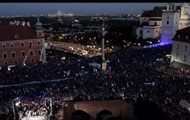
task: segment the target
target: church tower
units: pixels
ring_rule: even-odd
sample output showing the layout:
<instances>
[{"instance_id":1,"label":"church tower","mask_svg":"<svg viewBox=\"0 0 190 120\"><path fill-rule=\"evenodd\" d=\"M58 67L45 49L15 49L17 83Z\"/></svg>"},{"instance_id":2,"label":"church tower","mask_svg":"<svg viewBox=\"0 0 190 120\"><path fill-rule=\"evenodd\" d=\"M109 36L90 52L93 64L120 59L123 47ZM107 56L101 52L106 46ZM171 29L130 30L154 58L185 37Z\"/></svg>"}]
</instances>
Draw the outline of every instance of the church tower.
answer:
<instances>
[{"instance_id":1,"label":"church tower","mask_svg":"<svg viewBox=\"0 0 190 120\"><path fill-rule=\"evenodd\" d=\"M187 3L183 3L185 4L181 7L181 16L179 25L179 29L182 29L187 27L190 26L190 7Z\"/></svg>"},{"instance_id":2,"label":"church tower","mask_svg":"<svg viewBox=\"0 0 190 120\"><path fill-rule=\"evenodd\" d=\"M37 37L43 37L43 33L42 24L39 20L39 16L37 19L37 23L35 24L37 35Z\"/></svg>"},{"instance_id":3,"label":"church tower","mask_svg":"<svg viewBox=\"0 0 190 120\"><path fill-rule=\"evenodd\" d=\"M166 44L170 44L172 43L172 39L174 36L176 32L179 28L180 13L181 12L176 9L176 5L171 3L168 3L167 8L167 10L163 10L162 15L162 23L161 38L161 43Z\"/></svg>"}]
</instances>

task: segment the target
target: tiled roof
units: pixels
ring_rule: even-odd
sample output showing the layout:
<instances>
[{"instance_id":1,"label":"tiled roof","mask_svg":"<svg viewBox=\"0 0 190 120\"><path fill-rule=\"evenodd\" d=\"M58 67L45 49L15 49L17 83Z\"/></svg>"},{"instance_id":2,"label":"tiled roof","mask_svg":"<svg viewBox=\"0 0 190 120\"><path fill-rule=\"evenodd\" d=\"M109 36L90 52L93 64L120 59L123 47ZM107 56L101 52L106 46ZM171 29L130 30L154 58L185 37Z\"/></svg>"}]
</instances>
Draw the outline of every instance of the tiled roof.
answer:
<instances>
[{"instance_id":1,"label":"tiled roof","mask_svg":"<svg viewBox=\"0 0 190 120\"><path fill-rule=\"evenodd\" d=\"M178 30L172 40L174 41L185 42L190 43L190 27L188 27ZM178 38L178 35L180 35L180 38ZM186 39L186 36L188 36L188 39Z\"/></svg>"},{"instance_id":2,"label":"tiled roof","mask_svg":"<svg viewBox=\"0 0 190 120\"><path fill-rule=\"evenodd\" d=\"M38 37L37 36L35 29L34 31L31 27L28 26L16 25L2 24L4 23L0 24L0 41L4 41L15 40L30 39L34 39Z\"/></svg>"},{"instance_id":3,"label":"tiled roof","mask_svg":"<svg viewBox=\"0 0 190 120\"><path fill-rule=\"evenodd\" d=\"M162 17L162 10L166 10L168 8L166 6L162 7L156 7L158 6L154 7L150 15L150 17Z\"/></svg>"},{"instance_id":4,"label":"tiled roof","mask_svg":"<svg viewBox=\"0 0 190 120\"><path fill-rule=\"evenodd\" d=\"M152 11L153 10L144 10L141 16L142 17L149 17Z\"/></svg>"}]
</instances>

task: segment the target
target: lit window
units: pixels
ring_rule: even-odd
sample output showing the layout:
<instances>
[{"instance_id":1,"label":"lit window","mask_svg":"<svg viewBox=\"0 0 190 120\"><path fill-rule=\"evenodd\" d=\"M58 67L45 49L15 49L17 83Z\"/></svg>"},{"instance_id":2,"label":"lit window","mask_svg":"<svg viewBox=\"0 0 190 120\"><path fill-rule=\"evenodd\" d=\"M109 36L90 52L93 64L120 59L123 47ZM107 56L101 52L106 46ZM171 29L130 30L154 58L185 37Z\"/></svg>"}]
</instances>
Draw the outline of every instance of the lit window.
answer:
<instances>
[{"instance_id":1,"label":"lit window","mask_svg":"<svg viewBox=\"0 0 190 120\"><path fill-rule=\"evenodd\" d=\"M180 35L178 35L178 38L180 38Z\"/></svg>"}]
</instances>

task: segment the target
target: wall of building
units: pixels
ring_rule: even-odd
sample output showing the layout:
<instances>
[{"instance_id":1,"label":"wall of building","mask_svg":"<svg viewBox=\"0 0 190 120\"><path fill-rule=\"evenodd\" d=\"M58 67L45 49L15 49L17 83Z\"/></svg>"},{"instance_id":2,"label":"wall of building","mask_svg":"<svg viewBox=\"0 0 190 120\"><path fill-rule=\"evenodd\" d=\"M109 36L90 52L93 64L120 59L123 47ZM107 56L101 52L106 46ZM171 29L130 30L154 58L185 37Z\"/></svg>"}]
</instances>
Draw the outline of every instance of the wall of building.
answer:
<instances>
[{"instance_id":1,"label":"wall of building","mask_svg":"<svg viewBox=\"0 0 190 120\"><path fill-rule=\"evenodd\" d=\"M162 18L162 25L161 38L161 42L164 43L170 44L172 43L172 39L174 36L176 32L179 28L179 25L180 13L178 10L177 12L171 11L163 11Z\"/></svg>"},{"instance_id":2,"label":"wall of building","mask_svg":"<svg viewBox=\"0 0 190 120\"><path fill-rule=\"evenodd\" d=\"M162 26L162 20L150 20L149 23L149 25L155 25L155 21L157 26ZM161 18L157 18L158 19L163 19ZM156 19L156 18L155 18L155 19Z\"/></svg>"},{"instance_id":3,"label":"wall of building","mask_svg":"<svg viewBox=\"0 0 190 120\"><path fill-rule=\"evenodd\" d=\"M173 41L172 44L172 53L171 62L173 62L173 61L185 64L190 65L190 43L181 42L177 41ZM185 49L185 46L187 46L187 49ZM186 56L186 59L184 59L184 56ZM176 46L180 45L179 46L179 47Z\"/></svg>"},{"instance_id":4,"label":"wall of building","mask_svg":"<svg viewBox=\"0 0 190 120\"><path fill-rule=\"evenodd\" d=\"M132 118L133 110L134 108L132 107L134 106L129 103L127 103L123 100L109 100L105 101L90 101L72 102L65 102L63 103L63 107L59 113L58 113L60 117L61 117L65 120L69 120L72 114L73 113L78 110L81 110L87 113L92 117L90 118L96 120L97 114L103 110L107 110L111 112L114 118L115 117L119 117L119 116L123 118L124 119L130 119Z\"/></svg>"},{"instance_id":5,"label":"wall of building","mask_svg":"<svg viewBox=\"0 0 190 120\"><path fill-rule=\"evenodd\" d=\"M143 29L142 27L137 27L136 32L136 39L141 39L139 38L143 35L139 32L144 30Z\"/></svg>"},{"instance_id":6,"label":"wall of building","mask_svg":"<svg viewBox=\"0 0 190 120\"><path fill-rule=\"evenodd\" d=\"M33 55L31 55L29 54L26 60L26 64L34 63L38 63L39 59L40 56L38 52L40 50L41 52L42 46L42 40L44 39L30 39L26 40L22 40L6 41L0 41L0 66L4 66L6 61L7 63L7 65L14 65L16 60L17 62L17 64L22 64L24 59L26 58L23 56L22 55L22 51L25 52L25 56L26 56L29 50L33 51ZM7 58L4 58L3 53L5 53L7 54ZM12 52L14 52L15 53L15 57L12 57ZM29 45L30 47L30 42L32 42L32 44L30 48ZM24 45L23 47L21 44L22 42ZM5 45L5 48L3 48L3 45ZM32 62L32 60L33 58L34 62ZM38 42L40 43L38 46ZM13 44L13 46L10 45Z\"/></svg>"},{"instance_id":7,"label":"wall of building","mask_svg":"<svg viewBox=\"0 0 190 120\"><path fill-rule=\"evenodd\" d=\"M144 26L143 29L143 39L151 38L155 38L160 36L160 27L158 26Z\"/></svg>"},{"instance_id":8,"label":"wall of building","mask_svg":"<svg viewBox=\"0 0 190 120\"><path fill-rule=\"evenodd\" d=\"M185 16L181 16L179 25L179 29L182 29L190 25L190 15L186 16L188 15L183 15Z\"/></svg>"}]
</instances>

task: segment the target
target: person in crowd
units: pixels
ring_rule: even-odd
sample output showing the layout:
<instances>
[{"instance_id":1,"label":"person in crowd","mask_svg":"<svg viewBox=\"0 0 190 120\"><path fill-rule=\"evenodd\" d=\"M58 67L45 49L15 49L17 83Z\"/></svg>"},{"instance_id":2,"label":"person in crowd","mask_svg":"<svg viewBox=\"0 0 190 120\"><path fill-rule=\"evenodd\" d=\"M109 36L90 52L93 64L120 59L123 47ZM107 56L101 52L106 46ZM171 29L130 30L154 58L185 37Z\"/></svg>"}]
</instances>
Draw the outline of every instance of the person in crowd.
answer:
<instances>
[{"instance_id":1,"label":"person in crowd","mask_svg":"<svg viewBox=\"0 0 190 120\"><path fill-rule=\"evenodd\" d=\"M161 46L153 48L133 48L123 49L110 53L106 53L106 57L109 61L106 71L102 71L101 68L96 68L88 65L94 62L101 64L101 56L97 56L88 58L80 56L67 55L63 52L51 49L52 50L47 51L47 57L48 63L38 65L38 64L23 66L17 66L9 70L4 66L0 71L0 98L1 114L5 108L9 106L14 98L20 97L22 101L22 108L19 112L20 116L29 116L50 114L52 112L50 102L47 98L51 98L53 102L52 101L53 110L57 110L60 106L62 102L69 101L81 101L104 100L122 99L133 103L140 101L149 101L154 102L168 114L172 120L189 120L189 113L184 109L179 106L179 101L183 99L189 100L190 96L190 89L189 72L184 72L179 69L176 69L170 66L170 59L165 56L171 53L171 45L166 46ZM61 58L65 57L65 59Z\"/></svg>"}]
</instances>

